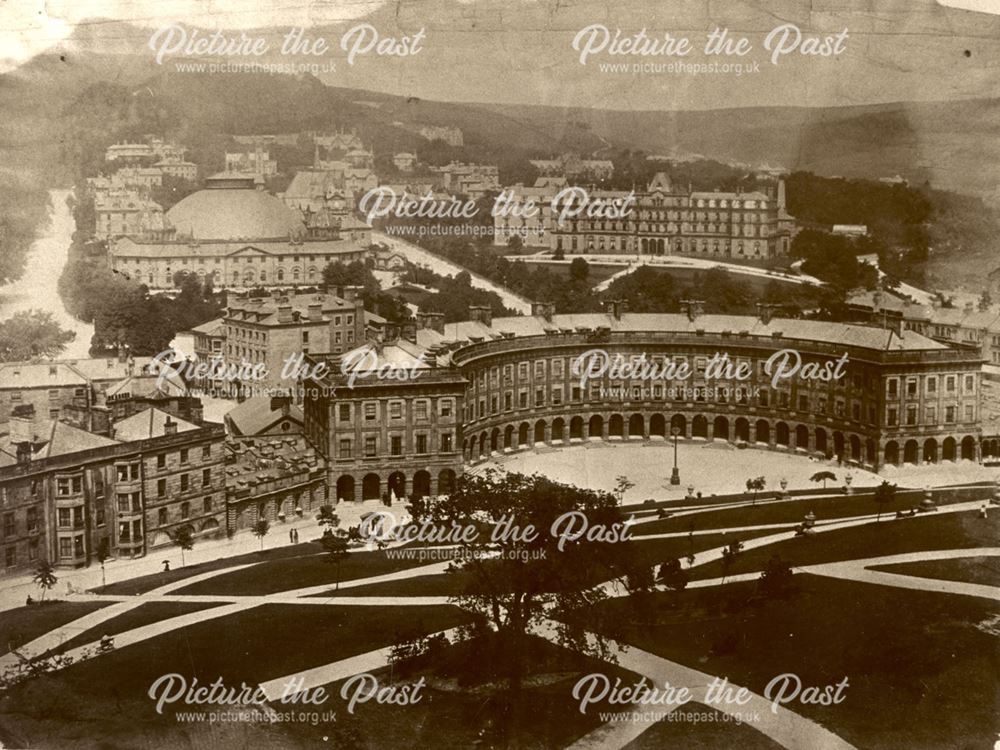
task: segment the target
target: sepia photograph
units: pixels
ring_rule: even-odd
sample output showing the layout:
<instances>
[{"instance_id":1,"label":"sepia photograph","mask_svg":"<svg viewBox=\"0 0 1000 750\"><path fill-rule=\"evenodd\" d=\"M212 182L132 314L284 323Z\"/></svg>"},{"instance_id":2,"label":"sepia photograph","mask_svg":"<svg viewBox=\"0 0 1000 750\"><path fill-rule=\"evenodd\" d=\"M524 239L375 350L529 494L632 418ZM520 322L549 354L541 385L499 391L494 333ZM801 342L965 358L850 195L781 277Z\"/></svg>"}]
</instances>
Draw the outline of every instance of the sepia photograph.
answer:
<instances>
[{"instance_id":1,"label":"sepia photograph","mask_svg":"<svg viewBox=\"0 0 1000 750\"><path fill-rule=\"evenodd\" d=\"M1000 750L1000 0L631 0L0 0L0 750Z\"/></svg>"}]
</instances>

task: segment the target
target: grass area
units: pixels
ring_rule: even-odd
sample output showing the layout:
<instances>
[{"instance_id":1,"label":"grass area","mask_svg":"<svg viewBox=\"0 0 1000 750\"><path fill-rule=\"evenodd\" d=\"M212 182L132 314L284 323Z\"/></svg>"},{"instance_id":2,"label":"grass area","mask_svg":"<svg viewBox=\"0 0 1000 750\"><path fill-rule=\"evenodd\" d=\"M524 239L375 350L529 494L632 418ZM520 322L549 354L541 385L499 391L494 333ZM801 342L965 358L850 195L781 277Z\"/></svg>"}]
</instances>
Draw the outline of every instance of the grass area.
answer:
<instances>
[{"instance_id":1,"label":"grass area","mask_svg":"<svg viewBox=\"0 0 1000 750\"><path fill-rule=\"evenodd\" d=\"M98 587L92 590L98 593L120 595L132 595L149 591L180 580L211 571L224 569L241 565L298 557L308 557L320 553L319 545L310 542L297 545L288 545L231 557L221 557L207 562L174 568L167 572L161 572L109 584L104 587Z\"/></svg>"},{"instance_id":2,"label":"grass area","mask_svg":"<svg viewBox=\"0 0 1000 750\"><path fill-rule=\"evenodd\" d=\"M659 721L626 746L626 750L658 750L675 747L687 750L719 750L723 748L739 748L743 750L781 750L782 746L753 728L751 724L737 724L726 720L725 714L707 705L692 702L675 710L672 719Z\"/></svg>"},{"instance_id":3,"label":"grass area","mask_svg":"<svg viewBox=\"0 0 1000 750\"><path fill-rule=\"evenodd\" d=\"M224 574L178 589L176 593L194 595L261 595L327 584L333 589L338 579L338 566L329 562L326 554L273 560L266 564ZM391 559L382 551L353 551L339 564L339 578L340 582L381 575L429 563L419 559Z\"/></svg>"},{"instance_id":4,"label":"grass area","mask_svg":"<svg viewBox=\"0 0 1000 750\"><path fill-rule=\"evenodd\" d=\"M890 573L1000 587L1000 556L979 556L963 558L919 561L889 565L873 566L871 569Z\"/></svg>"},{"instance_id":5,"label":"grass area","mask_svg":"<svg viewBox=\"0 0 1000 750\"><path fill-rule=\"evenodd\" d=\"M200 729L177 722L173 712L190 709L176 702L159 715L147 693L152 683L164 674L179 673L191 684L209 685L220 677L225 685L239 690L242 682L252 685L466 622L468 615L453 607L337 607L290 605L266 605L225 618L202 622L26 682L12 689L0 702L0 734L15 740L14 747L92 748L96 731L107 747L303 747L277 736L261 741L261 726L239 721L242 740L236 743L221 727L217 734L211 726Z\"/></svg>"},{"instance_id":6,"label":"grass area","mask_svg":"<svg viewBox=\"0 0 1000 750\"><path fill-rule=\"evenodd\" d=\"M562 648L538 638L528 637L523 645L525 663L529 668L520 702L513 708L507 699L504 680L470 684L463 679L475 665L490 662L473 644L465 643L450 646L426 668L373 672L380 684L411 682L422 676L426 681L421 702L406 706L380 705L373 701L357 705L351 715L342 696L343 681L329 686L337 713L337 721L316 730L296 725L295 731L304 737L329 736L331 747L386 748L489 748L516 747L525 750L543 750L566 747L601 724L599 712L619 709L604 703L591 706L582 714L571 694L575 683L584 675L600 672L631 686L640 678L636 674ZM516 717L508 728L505 724L510 716Z\"/></svg>"},{"instance_id":7,"label":"grass area","mask_svg":"<svg viewBox=\"0 0 1000 750\"><path fill-rule=\"evenodd\" d=\"M190 613L219 606L218 603L201 602L149 601L112 619L85 631L64 642L58 651L62 652L100 640L105 635L112 636L153 623Z\"/></svg>"},{"instance_id":8,"label":"grass area","mask_svg":"<svg viewBox=\"0 0 1000 750\"><path fill-rule=\"evenodd\" d=\"M931 550L961 549L995 545L1000 535L1000 514L995 514L988 519L981 519L976 511L941 514L930 513L900 520L890 519L843 529L822 532L810 537L799 537L739 553L727 574L747 573L761 570L769 559L776 554L793 566L804 566L829 562L868 558ZM722 576L724 570L720 559L695 568L692 572L693 578L713 578Z\"/></svg>"},{"instance_id":9,"label":"grass area","mask_svg":"<svg viewBox=\"0 0 1000 750\"><path fill-rule=\"evenodd\" d=\"M794 499L726 509L712 510L654 521L635 527L632 533L636 537L655 534L705 529L802 522L805 515L810 511L814 513L818 522L877 513L880 509L874 502L872 494L862 495L842 495L838 497ZM918 504L923 498L923 491L898 492L896 501L891 506L890 514L894 514L895 510L906 509ZM947 502L958 502L953 498Z\"/></svg>"},{"instance_id":10,"label":"grass area","mask_svg":"<svg viewBox=\"0 0 1000 750\"><path fill-rule=\"evenodd\" d=\"M77 602L53 600L0 612L0 653L7 654L14 648L18 648L54 629L106 606L109 602Z\"/></svg>"},{"instance_id":11,"label":"grass area","mask_svg":"<svg viewBox=\"0 0 1000 750\"><path fill-rule=\"evenodd\" d=\"M599 632L625 628L624 642L707 673L724 676L761 694L772 679L788 671L797 674L805 685L830 685L848 677L844 703L831 706L792 704L785 706L818 722L857 747L869 750L990 747L1000 726L996 709L997 681L995 636L980 630L978 624L995 619L1000 608L984 600L801 575L795 577L796 594L785 600L765 600L756 595L756 584L746 583L656 595L641 601L625 599L607 601L587 615L586 626Z\"/></svg>"}]
</instances>

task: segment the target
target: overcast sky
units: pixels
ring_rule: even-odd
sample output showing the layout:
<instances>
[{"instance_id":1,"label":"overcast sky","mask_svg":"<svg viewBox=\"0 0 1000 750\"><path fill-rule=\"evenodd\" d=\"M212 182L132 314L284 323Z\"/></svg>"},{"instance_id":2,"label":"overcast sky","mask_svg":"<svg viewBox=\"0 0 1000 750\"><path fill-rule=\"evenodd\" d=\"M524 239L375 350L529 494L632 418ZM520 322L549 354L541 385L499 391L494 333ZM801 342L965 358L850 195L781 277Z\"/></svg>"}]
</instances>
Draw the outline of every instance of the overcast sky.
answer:
<instances>
[{"instance_id":1,"label":"overcast sky","mask_svg":"<svg viewBox=\"0 0 1000 750\"><path fill-rule=\"evenodd\" d=\"M154 57L146 43L154 29L175 22L229 33L264 28L281 31L300 25L329 40L332 48L322 59L336 63L336 71L321 76L327 83L441 100L663 110L768 105L815 106L996 96L1000 91L1000 15L944 7L933 0L669 0L504 0L401 0L387 4L376 0L281 0L260 11L260 0L0 0L0 70L9 69L56 43ZM573 42L582 29L594 26L597 41L605 28L629 37L644 28L648 36L661 41L666 35L690 39L693 50L685 57L612 55L595 51L583 65ZM418 52L408 57L358 55L351 66L339 44L345 31L360 22L372 23L381 38L411 36L423 30ZM770 30L790 23L804 36L832 37L845 31L839 54L827 57L788 52L774 64L763 43ZM732 72L634 72L634 63L738 63L760 69L737 76ZM742 57L707 56L702 48L708 32L725 27L732 38L746 37L751 50ZM1000 0L947 0L950 5L1000 11ZM142 27L134 31L115 23L87 21L94 18L115 19ZM628 71L600 70L608 64L628 63ZM168 56L163 64L170 68L176 60Z\"/></svg>"}]
</instances>

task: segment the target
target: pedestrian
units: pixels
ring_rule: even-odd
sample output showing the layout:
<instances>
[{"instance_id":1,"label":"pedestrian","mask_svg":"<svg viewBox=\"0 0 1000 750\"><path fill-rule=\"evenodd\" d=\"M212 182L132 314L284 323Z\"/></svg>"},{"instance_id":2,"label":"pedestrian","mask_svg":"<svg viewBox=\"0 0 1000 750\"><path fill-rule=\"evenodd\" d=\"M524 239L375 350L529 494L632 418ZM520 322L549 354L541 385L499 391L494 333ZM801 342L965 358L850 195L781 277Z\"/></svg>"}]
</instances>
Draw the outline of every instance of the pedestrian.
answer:
<instances>
[{"instance_id":1,"label":"pedestrian","mask_svg":"<svg viewBox=\"0 0 1000 750\"><path fill-rule=\"evenodd\" d=\"M981 506L980 511L980 517L987 520L988 516L987 506L985 503Z\"/></svg>"},{"instance_id":2,"label":"pedestrian","mask_svg":"<svg viewBox=\"0 0 1000 750\"><path fill-rule=\"evenodd\" d=\"M295 542L294 533L294 529L290 527L289 532L289 539L290 543L294 543Z\"/></svg>"},{"instance_id":3,"label":"pedestrian","mask_svg":"<svg viewBox=\"0 0 1000 750\"><path fill-rule=\"evenodd\" d=\"M169 560L164 560L163 563L163 572L169 572L170 570L170 564Z\"/></svg>"}]
</instances>

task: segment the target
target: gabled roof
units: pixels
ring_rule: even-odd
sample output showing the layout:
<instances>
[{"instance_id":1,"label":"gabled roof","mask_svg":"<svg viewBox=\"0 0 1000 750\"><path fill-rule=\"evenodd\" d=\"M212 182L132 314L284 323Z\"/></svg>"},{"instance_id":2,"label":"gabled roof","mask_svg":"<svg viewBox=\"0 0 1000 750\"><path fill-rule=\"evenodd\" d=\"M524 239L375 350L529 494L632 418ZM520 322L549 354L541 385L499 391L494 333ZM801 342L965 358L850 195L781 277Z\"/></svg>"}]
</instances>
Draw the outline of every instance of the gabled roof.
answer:
<instances>
[{"instance_id":1,"label":"gabled roof","mask_svg":"<svg viewBox=\"0 0 1000 750\"><path fill-rule=\"evenodd\" d=\"M246 400L231 409L225 416L226 423L231 426L233 432L238 435L249 436L263 433L283 419L289 419L301 425L303 421L303 413L301 408L295 405L290 405L286 415L282 409L272 409L270 396L258 396Z\"/></svg>"},{"instance_id":2,"label":"gabled roof","mask_svg":"<svg viewBox=\"0 0 1000 750\"><path fill-rule=\"evenodd\" d=\"M169 422L176 423L178 433L199 429L197 425L178 418L163 411L155 408L149 408L114 424L115 439L125 442L147 439L166 435L164 425Z\"/></svg>"}]
</instances>

